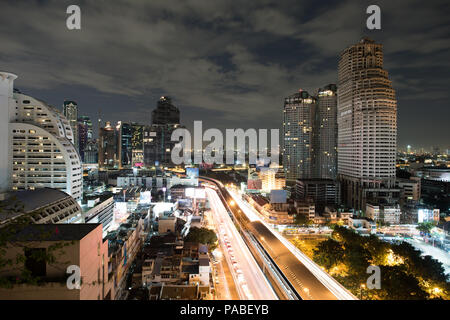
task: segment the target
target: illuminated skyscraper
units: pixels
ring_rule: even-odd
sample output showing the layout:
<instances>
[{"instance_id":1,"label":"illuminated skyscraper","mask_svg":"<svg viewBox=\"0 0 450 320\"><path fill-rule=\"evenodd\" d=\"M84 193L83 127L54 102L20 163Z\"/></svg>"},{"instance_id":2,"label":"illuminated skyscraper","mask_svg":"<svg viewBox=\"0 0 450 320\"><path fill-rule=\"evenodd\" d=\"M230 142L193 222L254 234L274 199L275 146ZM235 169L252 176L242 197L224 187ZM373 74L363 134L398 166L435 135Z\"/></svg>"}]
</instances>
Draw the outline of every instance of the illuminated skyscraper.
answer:
<instances>
[{"instance_id":1,"label":"illuminated skyscraper","mask_svg":"<svg viewBox=\"0 0 450 320\"><path fill-rule=\"evenodd\" d=\"M144 162L144 155L143 151L144 141L144 126L140 124L134 123L132 123L132 164L133 166L137 164L140 165Z\"/></svg>"},{"instance_id":2,"label":"illuminated skyscraper","mask_svg":"<svg viewBox=\"0 0 450 320\"><path fill-rule=\"evenodd\" d=\"M105 127L99 129L98 154L98 158L99 168L103 169L110 168L118 168L118 159L117 155L118 145L118 141L116 131L114 127L112 127L110 122L106 122Z\"/></svg>"},{"instance_id":3,"label":"illuminated skyscraper","mask_svg":"<svg viewBox=\"0 0 450 320\"><path fill-rule=\"evenodd\" d=\"M89 117L85 116L82 116L78 118L78 139L79 153L82 161L84 162L85 160L84 156L86 147L89 141L93 139L92 127L92 123Z\"/></svg>"},{"instance_id":4,"label":"illuminated skyscraper","mask_svg":"<svg viewBox=\"0 0 450 320\"><path fill-rule=\"evenodd\" d=\"M180 112L178 108L172 104L171 98L169 97L162 96L159 100L157 104L157 108L152 111L152 124L159 124L163 125L170 124L180 124Z\"/></svg>"},{"instance_id":5,"label":"illuminated skyscraper","mask_svg":"<svg viewBox=\"0 0 450 320\"><path fill-rule=\"evenodd\" d=\"M84 163L89 164L93 164L98 163L98 142L95 140L97 139L93 139L89 140L84 150Z\"/></svg>"},{"instance_id":6,"label":"illuminated skyscraper","mask_svg":"<svg viewBox=\"0 0 450 320\"><path fill-rule=\"evenodd\" d=\"M176 142L171 142L171 135L174 130L180 126L180 112L178 108L173 105L170 98L164 96L159 99L156 109L152 111L152 122L151 126L146 126L144 129L144 159L145 165L149 166L167 164L171 164L171 151Z\"/></svg>"},{"instance_id":7,"label":"illuminated skyscraper","mask_svg":"<svg viewBox=\"0 0 450 320\"><path fill-rule=\"evenodd\" d=\"M74 140L73 142L76 150L79 150L78 135L78 107L76 102L74 101L64 101L63 106L63 113L67 120L68 120L73 133Z\"/></svg>"},{"instance_id":8,"label":"illuminated skyscraper","mask_svg":"<svg viewBox=\"0 0 450 320\"><path fill-rule=\"evenodd\" d=\"M127 168L131 167L132 161L132 136L133 130L131 124L119 121L116 128L118 137L118 152L119 168Z\"/></svg>"},{"instance_id":9,"label":"illuminated skyscraper","mask_svg":"<svg viewBox=\"0 0 450 320\"><path fill-rule=\"evenodd\" d=\"M316 124L315 134L317 141L315 148L316 153L316 157L317 174L320 179L336 179L337 173L337 88L335 84L330 84L320 89L319 88L317 102L318 100L316 119L317 123Z\"/></svg>"},{"instance_id":10,"label":"illuminated skyscraper","mask_svg":"<svg viewBox=\"0 0 450 320\"><path fill-rule=\"evenodd\" d=\"M338 173L343 184L342 189L343 199L346 204L358 210L365 209L366 200L373 199L379 200L382 198L388 202L395 198L398 190L392 189L395 188L397 128L397 104L394 90L388 76L388 72L383 69L383 56L382 45L376 43L372 40L364 38L360 42L345 49L340 55L338 75L338 105L337 109L338 129Z\"/></svg>"},{"instance_id":11,"label":"illuminated skyscraper","mask_svg":"<svg viewBox=\"0 0 450 320\"><path fill-rule=\"evenodd\" d=\"M118 137L118 154L120 159L119 168L130 168L136 164L136 163L140 165L143 161L144 126L137 123L131 123L119 122L116 128Z\"/></svg>"},{"instance_id":12,"label":"illuminated skyscraper","mask_svg":"<svg viewBox=\"0 0 450 320\"><path fill-rule=\"evenodd\" d=\"M285 99L283 119L283 164L286 175L286 179L290 180L311 178L315 176L314 167L313 128L315 125L315 112L317 105L317 101L315 97L309 95L307 91L301 91L290 96Z\"/></svg>"}]
</instances>

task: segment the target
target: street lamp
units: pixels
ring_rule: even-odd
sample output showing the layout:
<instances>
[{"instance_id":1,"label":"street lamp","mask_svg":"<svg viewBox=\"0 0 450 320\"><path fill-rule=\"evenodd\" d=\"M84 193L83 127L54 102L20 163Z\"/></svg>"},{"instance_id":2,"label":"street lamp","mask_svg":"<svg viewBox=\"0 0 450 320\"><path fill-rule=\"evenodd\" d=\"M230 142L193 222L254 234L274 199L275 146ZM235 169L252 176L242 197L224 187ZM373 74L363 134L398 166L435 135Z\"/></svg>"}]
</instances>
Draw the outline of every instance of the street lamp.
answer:
<instances>
[{"instance_id":1,"label":"street lamp","mask_svg":"<svg viewBox=\"0 0 450 320\"><path fill-rule=\"evenodd\" d=\"M163 198L163 202L165 202L165 199L166 187L164 187L162 188L164 197Z\"/></svg>"}]
</instances>

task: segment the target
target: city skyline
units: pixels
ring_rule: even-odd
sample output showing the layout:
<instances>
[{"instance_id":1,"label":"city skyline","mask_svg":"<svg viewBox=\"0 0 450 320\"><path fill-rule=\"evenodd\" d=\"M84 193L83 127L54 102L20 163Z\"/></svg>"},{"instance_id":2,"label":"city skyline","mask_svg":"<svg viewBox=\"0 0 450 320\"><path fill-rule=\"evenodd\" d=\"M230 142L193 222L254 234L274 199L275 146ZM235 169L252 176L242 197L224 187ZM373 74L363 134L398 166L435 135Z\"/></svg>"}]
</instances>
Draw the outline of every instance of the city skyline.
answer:
<instances>
[{"instance_id":1,"label":"city skyline","mask_svg":"<svg viewBox=\"0 0 450 320\"><path fill-rule=\"evenodd\" d=\"M147 301L165 314L208 316L237 315L278 316L288 309L274 310L273 301L290 299L292 308L303 308L305 301L360 300L450 300L450 163L448 89L450 41L450 3L439 0L423 4L418 0L383 1L328 0L318 3L311 0L252 0L244 2L221 0L130 0L70 2L66 0L4 0L0 6L0 148L0 300L98 300ZM157 301L170 300L166 306Z\"/></svg>"},{"instance_id":2,"label":"city skyline","mask_svg":"<svg viewBox=\"0 0 450 320\"><path fill-rule=\"evenodd\" d=\"M417 149L434 145L445 149L449 147L445 120L449 111L445 106L449 98L445 85L449 70L446 56L448 49L445 27L445 3L426 3L420 14L414 11L414 5L382 2L383 27L381 31L365 30L365 4L335 3L331 1L321 6L305 2L300 5L288 2L277 5L265 3L239 5L218 3L219 7L199 6L189 2L181 6L155 2L148 4L141 3L125 8L123 2L117 2L99 10L98 4L84 4L82 12L82 30L72 32L65 29L65 6L52 1L30 3L8 2L3 6L1 15L9 29L8 33L2 32L5 49L0 58L1 69L20 75L15 85L27 94L37 97L57 107L66 99L77 101L80 115L90 116L97 134L98 117L115 123L120 120L150 124L151 112L160 96L167 95L173 98L174 104L183 112L183 123L190 129L194 120L203 120L209 127L226 128L280 128L283 99L300 88L312 92L328 83L337 83L337 64L339 52L366 35L383 44L386 64L397 92L399 121L398 148L410 145ZM31 18L25 19L28 29L24 39L18 35L23 25L9 19L19 9ZM30 61L28 51L23 50L18 38L36 48ZM265 18L276 22L277 27L264 24ZM45 58L50 47L55 59ZM167 12L166 18L161 18L155 12ZM106 43L101 52L97 51L100 43ZM29 10L38 5L46 10ZM46 27L34 24L46 20ZM420 25L416 26L407 21L420 21ZM117 12L126 12L119 20ZM427 32L417 32L418 28L426 28ZM119 63L125 57L129 58L126 63ZM209 47L201 46L204 42L210 43Z\"/></svg>"}]
</instances>

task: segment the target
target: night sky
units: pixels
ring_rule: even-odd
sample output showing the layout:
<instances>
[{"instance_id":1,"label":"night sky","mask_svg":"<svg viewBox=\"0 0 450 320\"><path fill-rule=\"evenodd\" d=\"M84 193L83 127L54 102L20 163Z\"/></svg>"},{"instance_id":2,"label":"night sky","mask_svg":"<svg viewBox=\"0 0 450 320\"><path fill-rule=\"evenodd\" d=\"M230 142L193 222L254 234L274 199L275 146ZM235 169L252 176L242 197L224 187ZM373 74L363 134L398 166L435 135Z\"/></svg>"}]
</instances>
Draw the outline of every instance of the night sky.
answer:
<instances>
[{"instance_id":1,"label":"night sky","mask_svg":"<svg viewBox=\"0 0 450 320\"><path fill-rule=\"evenodd\" d=\"M182 123L190 129L194 120L203 120L204 128L281 128L283 99L302 88L312 93L324 85L337 82L338 55L346 47L359 41L362 36L368 36L384 45L385 64L397 93L398 103L398 135L400 149L410 144L415 148L437 146L450 149L450 89L450 0L420 1L300 1L169 0L55 1L0 1L0 70L12 72L20 76L15 85L23 92L43 100L60 109L65 98L79 103L79 115L89 115L96 125L100 113L102 121L134 121L149 125L151 111L161 95L169 95L180 109ZM382 9L382 29L377 31L366 30L366 7L377 3ZM81 30L70 31L66 27L66 7L71 4L79 5L82 13Z\"/></svg>"}]
</instances>

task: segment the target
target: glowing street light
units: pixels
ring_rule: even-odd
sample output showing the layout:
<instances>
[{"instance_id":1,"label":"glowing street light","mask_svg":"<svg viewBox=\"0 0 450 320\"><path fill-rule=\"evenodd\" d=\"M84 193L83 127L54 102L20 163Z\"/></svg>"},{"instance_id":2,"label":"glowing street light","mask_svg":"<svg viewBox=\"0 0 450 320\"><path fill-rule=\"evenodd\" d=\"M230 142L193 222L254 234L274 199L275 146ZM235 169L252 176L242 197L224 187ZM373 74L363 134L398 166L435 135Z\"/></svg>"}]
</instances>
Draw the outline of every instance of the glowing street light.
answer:
<instances>
[{"instance_id":1,"label":"glowing street light","mask_svg":"<svg viewBox=\"0 0 450 320\"><path fill-rule=\"evenodd\" d=\"M365 290L365 285L363 282L360 286L360 300L362 300L362 294L364 288Z\"/></svg>"},{"instance_id":2,"label":"glowing street light","mask_svg":"<svg viewBox=\"0 0 450 320\"><path fill-rule=\"evenodd\" d=\"M435 294L439 294L441 291L442 290L438 287L434 287L436 288L433 288L433 293Z\"/></svg>"}]
</instances>

